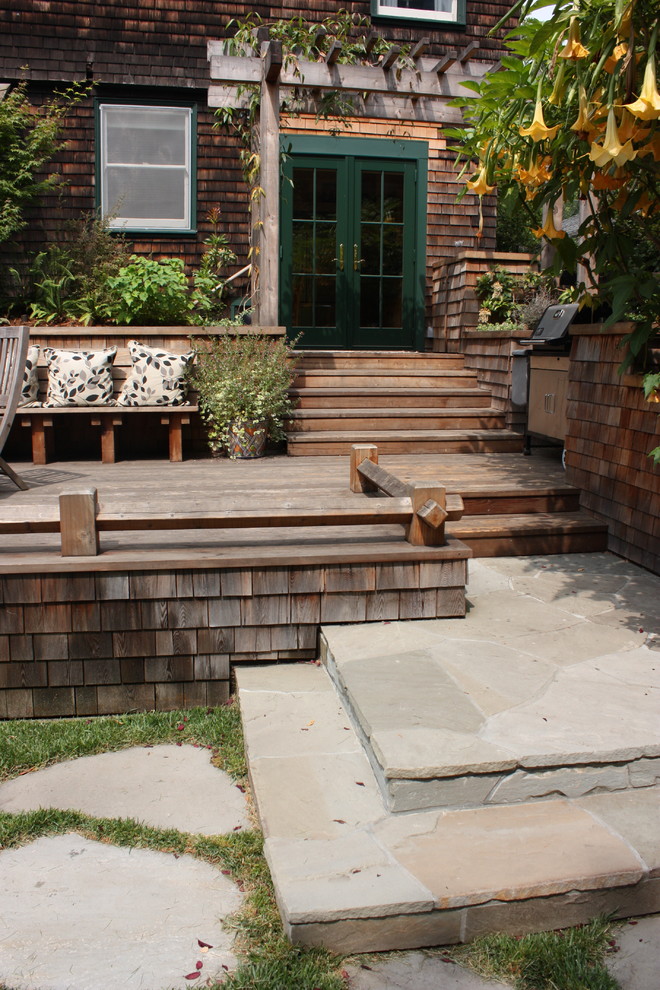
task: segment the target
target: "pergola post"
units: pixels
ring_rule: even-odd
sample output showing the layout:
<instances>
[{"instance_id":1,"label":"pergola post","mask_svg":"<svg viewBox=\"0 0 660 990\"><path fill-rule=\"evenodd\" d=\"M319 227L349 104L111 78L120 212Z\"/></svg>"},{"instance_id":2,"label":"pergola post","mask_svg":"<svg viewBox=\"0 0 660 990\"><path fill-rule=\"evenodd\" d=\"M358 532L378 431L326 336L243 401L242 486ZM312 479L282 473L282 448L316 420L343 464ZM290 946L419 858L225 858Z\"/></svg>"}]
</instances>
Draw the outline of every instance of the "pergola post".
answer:
<instances>
[{"instance_id":1,"label":"pergola post","mask_svg":"<svg viewBox=\"0 0 660 990\"><path fill-rule=\"evenodd\" d=\"M253 271L258 270L256 298L256 321L258 325L273 326L278 325L279 293L279 191L280 153L279 147L280 119L279 77L282 65L282 50L280 42L264 42L261 48L263 67L261 92L259 139L260 149L260 186L263 191L257 210L259 222L255 239L257 250L253 259Z\"/></svg>"}]
</instances>

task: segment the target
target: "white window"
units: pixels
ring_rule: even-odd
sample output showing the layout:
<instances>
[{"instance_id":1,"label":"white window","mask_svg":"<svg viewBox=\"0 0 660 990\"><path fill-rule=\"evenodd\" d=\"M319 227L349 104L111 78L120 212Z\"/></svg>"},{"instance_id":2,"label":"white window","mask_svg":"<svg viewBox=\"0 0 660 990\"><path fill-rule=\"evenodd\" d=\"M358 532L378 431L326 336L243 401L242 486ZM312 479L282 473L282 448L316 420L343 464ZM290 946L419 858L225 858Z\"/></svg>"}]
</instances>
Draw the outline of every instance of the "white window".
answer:
<instances>
[{"instance_id":1,"label":"white window","mask_svg":"<svg viewBox=\"0 0 660 990\"><path fill-rule=\"evenodd\" d=\"M420 20L458 22L464 18L464 3L459 0L374 0L373 7L373 14L380 17L403 18Z\"/></svg>"},{"instance_id":2,"label":"white window","mask_svg":"<svg viewBox=\"0 0 660 990\"><path fill-rule=\"evenodd\" d=\"M100 148L99 167L100 203L103 216L108 217L110 228L130 230L187 231L192 229L192 147L193 111L190 107L148 106L102 103L99 107L99 128Z\"/></svg>"}]
</instances>

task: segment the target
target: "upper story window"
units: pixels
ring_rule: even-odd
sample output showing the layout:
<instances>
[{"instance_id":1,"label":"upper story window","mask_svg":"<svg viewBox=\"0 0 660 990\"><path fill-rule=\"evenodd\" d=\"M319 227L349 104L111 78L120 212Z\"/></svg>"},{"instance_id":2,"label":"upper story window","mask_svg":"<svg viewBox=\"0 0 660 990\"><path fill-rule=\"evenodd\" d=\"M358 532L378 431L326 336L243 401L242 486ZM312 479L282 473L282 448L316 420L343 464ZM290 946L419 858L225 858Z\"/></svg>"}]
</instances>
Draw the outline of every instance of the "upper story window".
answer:
<instances>
[{"instance_id":1,"label":"upper story window","mask_svg":"<svg viewBox=\"0 0 660 990\"><path fill-rule=\"evenodd\" d=\"M98 106L98 162L97 177L101 210L111 228L128 231L189 232L193 230L194 208L193 180L195 112L193 107L141 105L121 103L100 102Z\"/></svg>"},{"instance_id":2,"label":"upper story window","mask_svg":"<svg viewBox=\"0 0 660 990\"><path fill-rule=\"evenodd\" d=\"M465 0L372 0L372 15L376 17L422 21L444 22L451 24L465 24Z\"/></svg>"}]
</instances>

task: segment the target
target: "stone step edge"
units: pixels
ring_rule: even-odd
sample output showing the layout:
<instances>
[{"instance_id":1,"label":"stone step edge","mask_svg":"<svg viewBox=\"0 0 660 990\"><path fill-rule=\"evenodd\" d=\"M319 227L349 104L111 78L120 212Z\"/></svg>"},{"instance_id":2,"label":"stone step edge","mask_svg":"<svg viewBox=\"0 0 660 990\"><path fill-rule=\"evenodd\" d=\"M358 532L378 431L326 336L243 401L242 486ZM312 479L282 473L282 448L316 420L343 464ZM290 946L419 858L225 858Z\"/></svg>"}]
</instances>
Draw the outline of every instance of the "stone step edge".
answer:
<instances>
[{"instance_id":1,"label":"stone step edge","mask_svg":"<svg viewBox=\"0 0 660 990\"><path fill-rule=\"evenodd\" d=\"M563 800L545 802L547 811L540 817L538 804L442 813L434 819L438 824L469 820L486 842L490 835L487 819L513 813L514 833L524 845L533 840L533 824L553 813L565 822L559 831L545 828L539 839L559 844L552 877L529 878L491 888L487 877L478 889L448 896L417 878L392 846L392 835L384 846L374 832L378 822L347 825L329 817L337 811L326 809L328 834L269 830L269 816L264 820L265 854L273 879L278 905L288 937L296 944L317 945L343 954L461 943L495 930L515 934L573 926L607 912L618 919L660 911L660 867L656 847L647 849L638 825L621 829L616 822L616 811L591 810L579 802ZM321 715L313 705L319 689L307 682L296 687L289 683L291 664L276 668L238 668L237 680L254 792L260 814L278 791L269 786L261 793L264 764L272 765L278 780L278 760L291 758L284 751L252 756L252 732L263 732L264 718L275 720L284 736L277 748L300 756L300 726ZM346 753L313 750L306 756L319 764L316 772L333 773L329 761L336 760L335 775L346 778L340 792L348 794L354 781L352 766L344 766ZM296 716L289 732L276 715L277 698L296 698ZM410 839L426 834L419 816L389 815L386 820L396 829L410 822ZM562 860L574 834L571 818L590 833L586 848L583 834L569 853L580 863L579 870ZM329 675L314 664L297 665L313 677ZM256 711L248 696L255 693L264 696ZM339 712L337 726L345 728L346 713ZM294 792L288 805L297 809L299 800ZM652 801L658 801L660 788L653 789ZM455 887L461 871L450 878ZM340 828L343 839L332 839ZM608 803L618 795L604 795ZM252 685L244 679L255 674ZM648 819L647 800L642 809ZM587 852L590 864L582 865ZM294 811L296 826L301 821Z\"/></svg>"},{"instance_id":2,"label":"stone step edge","mask_svg":"<svg viewBox=\"0 0 660 990\"><path fill-rule=\"evenodd\" d=\"M638 747L624 758L619 750L574 754L548 754L541 757L512 757L485 764L435 766L422 772L418 768L385 766L377 747L365 729L350 692L341 675L322 628L320 632L320 659L332 682L372 768L385 805L392 813L405 812L492 807L547 799L551 794L560 797L582 797L597 790L612 792L654 786L660 782L660 750L644 751Z\"/></svg>"}]
</instances>

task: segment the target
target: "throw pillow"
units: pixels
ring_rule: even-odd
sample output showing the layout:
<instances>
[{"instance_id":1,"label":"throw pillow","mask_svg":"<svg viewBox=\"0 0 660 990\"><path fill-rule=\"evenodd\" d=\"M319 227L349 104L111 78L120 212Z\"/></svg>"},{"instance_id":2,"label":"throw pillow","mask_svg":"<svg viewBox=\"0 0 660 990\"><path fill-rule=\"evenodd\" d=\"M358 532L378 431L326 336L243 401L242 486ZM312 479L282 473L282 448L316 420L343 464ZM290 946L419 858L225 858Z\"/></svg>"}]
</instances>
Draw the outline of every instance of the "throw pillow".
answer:
<instances>
[{"instance_id":1,"label":"throw pillow","mask_svg":"<svg viewBox=\"0 0 660 990\"><path fill-rule=\"evenodd\" d=\"M79 406L91 405L96 406L112 404L113 394L112 363L116 354L116 347L96 351L77 351L49 348L44 348L44 354L48 367L48 392L45 406L51 407L72 405Z\"/></svg>"},{"instance_id":2,"label":"throw pillow","mask_svg":"<svg viewBox=\"0 0 660 990\"><path fill-rule=\"evenodd\" d=\"M33 405L37 403L39 387L37 369L37 365L39 354L39 345L30 345L28 349L20 397L18 405L21 406Z\"/></svg>"},{"instance_id":3,"label":"throw pillow","mask_svg":"<svg viewBox=\"0 0 660 990\"><path fill-rule=\"evenodd\" d=\"M174 354L160 349L147 346L131 339L128 344L132 367L117 400L117 405L134 406L149 406L180 405L185 403L188 386L186 375L193 361L194 353Z\"/></svg>"}]
</instances>

